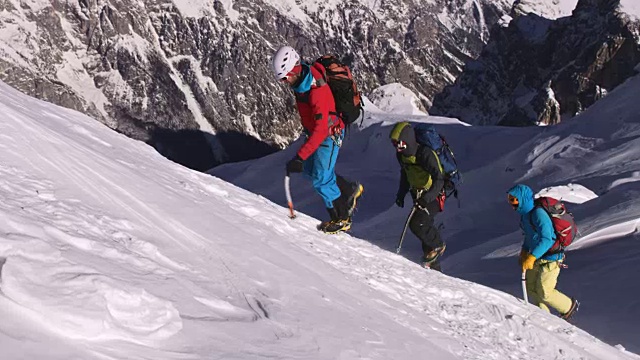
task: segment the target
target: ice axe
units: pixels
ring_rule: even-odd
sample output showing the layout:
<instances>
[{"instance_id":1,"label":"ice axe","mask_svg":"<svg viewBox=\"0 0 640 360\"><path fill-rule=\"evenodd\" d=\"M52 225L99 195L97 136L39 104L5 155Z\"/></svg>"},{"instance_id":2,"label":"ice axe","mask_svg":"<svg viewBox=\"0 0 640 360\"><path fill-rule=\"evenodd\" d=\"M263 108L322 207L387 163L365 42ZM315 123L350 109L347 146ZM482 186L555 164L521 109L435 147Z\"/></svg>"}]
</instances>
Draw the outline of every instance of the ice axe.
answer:
<instances>
[{"instance_id":1,"label":"ice axe","mask_svg":"<svg viewBox=\"0 0 640 360\"><path fill-rule=\"evenodd\" d=\"M417 207L414 205L404 225L404 227L398 244L396 248L396 254L399 254L401 250L402 245L405 235L411 219L413 216L415 212Z\"/></svg>"},{"instance_id":2,"label":"ice axe","mask_svg":"<svg viewBox=\"0 0 640 360\"><path fill-rule=\"evenodd\" d=\"M288 205L290 213L289 216L290 219L294 219L297 217L296 216L294 212L292 199L290 191L290 177L289 172L286 173L284 184L285 188L285 192Z\"/></svg>"},{"instance_id":3,"label":"ice axe","mask_svg":"<svg viewBox=\"0 0 640 360\"><path fill-rule=\"evenodd\" d=\"M523 295L523 299L525 304L528 304L528 296L526 286L526 270L522 272L521 280Z\"/></svg>"}]
</instances>

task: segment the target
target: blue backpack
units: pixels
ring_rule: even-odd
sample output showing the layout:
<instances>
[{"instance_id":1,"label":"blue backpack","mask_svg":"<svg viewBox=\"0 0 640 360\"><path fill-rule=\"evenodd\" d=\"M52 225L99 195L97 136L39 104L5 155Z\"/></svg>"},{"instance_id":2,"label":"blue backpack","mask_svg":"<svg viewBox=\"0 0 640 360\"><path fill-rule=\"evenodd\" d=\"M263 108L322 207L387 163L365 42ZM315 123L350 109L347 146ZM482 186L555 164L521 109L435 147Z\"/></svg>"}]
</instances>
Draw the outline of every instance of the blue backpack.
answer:
<instances>
[{"instance_id":1,"label":"blue backpack","mask_svg":"<svg viewBox=\"0 0 640 360\"><path fill-rule=\"evenodd\" d=\"M436 130L432 124L418 123L412 125L418 143L430 147L437 154L445 174L445 187L446 197L453 195L457 198L458 196L458 191L457 186L462 183L462 177L460 173L453 153L446 141Z\"/></svg>"}]
</instances>

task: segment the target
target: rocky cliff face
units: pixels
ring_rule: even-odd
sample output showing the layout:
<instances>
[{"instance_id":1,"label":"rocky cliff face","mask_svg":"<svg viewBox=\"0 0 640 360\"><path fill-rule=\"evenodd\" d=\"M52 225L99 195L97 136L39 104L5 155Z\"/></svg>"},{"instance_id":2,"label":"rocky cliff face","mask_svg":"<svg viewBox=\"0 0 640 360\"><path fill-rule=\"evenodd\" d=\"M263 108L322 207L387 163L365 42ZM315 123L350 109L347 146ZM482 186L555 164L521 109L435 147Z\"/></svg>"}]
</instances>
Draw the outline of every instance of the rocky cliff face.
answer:
<instances>
[{"instance_id":1,"label":"rocky cliff face","mask_svg":"<svg viewBox=\"0 0 640 360\"><path fill-rule=\"evenodd\" d=\"M430 113L436 115L451 116L472 124L495 124L521 126L535 124L553 124L574 116L587 108L634 73L634 68L640 61L639 21L635 14L627 12L618 0L579 0L571 16L551 20L534 14L521 12L522 6L515 6L511 15L513 19L492 30L491 39L477 60L469 62L456 82L435 97Z\"/></svg>"},{"instance_id":2,"label":"rocky cliff face","mask_svg":"<svg viewBox=\"0 0 640 360\"><path fill-rule=\"evenodd\" d=\"M0 80L30 95L89 114L112 128L129 136L147 142L169 157L188 166L202 170L222 162L258 156L288 144L300 131L291 94L273 79L269 66L271 53L281 44L291 44L308 59L329 52L338 54L351 64L361 88L365 93L381 84L399 81L418 94L425 107L444 86L453 82L465 63L479 54L489 37L489 29L510 9L510 0L357 1L231 0L216 1L196 0L78 0L72 1L0 0Z\"/></svg>"}]
</instances>

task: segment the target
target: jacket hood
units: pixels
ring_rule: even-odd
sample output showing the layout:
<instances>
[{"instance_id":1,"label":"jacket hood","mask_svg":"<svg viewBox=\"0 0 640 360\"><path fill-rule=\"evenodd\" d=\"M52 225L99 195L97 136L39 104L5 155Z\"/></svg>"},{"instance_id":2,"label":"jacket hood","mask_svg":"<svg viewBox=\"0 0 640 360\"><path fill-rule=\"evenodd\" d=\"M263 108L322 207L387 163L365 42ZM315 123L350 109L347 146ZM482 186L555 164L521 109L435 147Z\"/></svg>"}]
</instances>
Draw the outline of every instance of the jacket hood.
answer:
<instances>
[{"instance_id":1,"label":"jacket hood","mask_svg":"<svg viewBox=\"0 0 640 360\"><path fill-rule=\"evenodd\" d=\"M313 78L311 70L309 65L304 62L301 66L300 77L296 83L291 86L294 92L299 93L303 93L309 91L313 82Z\"/></svg>"},{"instance_id":2,"label":"jacket hood","mask_svg":"<svg viewBox=\"0 0 640 360\"><path fill-rule=\"evenodd\" d=\"M399 153L408 157L413 156L417 153L418 145L415 134L414 130L408 122L402 122L396 124L392 130L390 136L391 140L404 141L407 145L406 149Z\"/></svg>"},{"instance_id":3,"label":"jacket hood","mask_svg":"<svg viewBox=\"0 0 640 360\"><path fill-rule=\"evenodd\" d=\"M518 199L519 205L516 211L521 214L526 214L530 212L534 207L534 198L532 189L528 186L523 184L518 184L511 188L508 193Z\"/></svg>"}]
</instances>

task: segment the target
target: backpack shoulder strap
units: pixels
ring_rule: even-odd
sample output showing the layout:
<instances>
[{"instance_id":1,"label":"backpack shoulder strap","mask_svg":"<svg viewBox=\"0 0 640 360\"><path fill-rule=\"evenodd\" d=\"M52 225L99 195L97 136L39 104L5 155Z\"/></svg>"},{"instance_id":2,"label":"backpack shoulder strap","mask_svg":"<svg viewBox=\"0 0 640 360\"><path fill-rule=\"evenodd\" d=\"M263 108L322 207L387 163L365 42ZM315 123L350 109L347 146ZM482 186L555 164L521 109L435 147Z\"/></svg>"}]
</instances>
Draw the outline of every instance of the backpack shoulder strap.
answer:
<instances>
[{"instance_id":1,"label":"backpack shoulder strap","mask_svg":"<svg viewBox=\"0 0 640 360\"><path fill-rule=\"evenodd\" d=\"M535 204L534 202L534 207L529 214L529 220L531 225L534 230L536 230L536 228L533 222L533 221L532 217L535 210L539 208L543 209L544 212L551 222L553 228L553 219L551 216L544 208L545 207L540 204ZM555 228L554 231L555 233Z\"/></svg>"},{"instance_id":2,"label":"backpack shoulder strap","mask_svg":"<svg viewBox=\"0 0 640 360\"><path fill-rule=\"evenodd\" d=\"M534 223L532 218L533 214L533 210L535 210L537 207L534 206L534 207L532 211L530 211L528 215L529 215L529 222L533 230L536 231L536 227Z\"/></svg>"},{"instance_id":3,"label":"backpack shoulder strap","mask_svg":"<svg viewBox=\"0 0 640 360\"><path fill-rule=\"evenodd\" d=\"M439 157L435 150L431 150L436 160L438 168L439 168L441 174L444 174L444 169L441 162Z\"/></svg>"},{"instance_id":4,"label":"backpack shoulder strap","mask_svg":"<svg viewBox=\"0 0 640 360\"><path fill-rule=\"evenodd\" d=\"M434 150L427 146L420 143L416 155L416 161L420 166L426 170L430 170L434 170L438 169L440 173L440 175L444 176L444 170L439 158L437 154ZM429 161L432 154L435 161ZM431 176L438 176L439 174L431 174L431 171L429 171Z\"/></svg>"},{"instance_id":5,"label":"backpack shoulder strap","mask_svg":"<svg viewBox=\"0 0 640 360\"><path fill-rule=\"evenodd\" d=\"M327 84L327 74L326 70L322 64L316 61L311 65L314 69L318 71L322 77L322 79L317 79L317 86L321 86Z\"/></svg>"}]
</instances>

